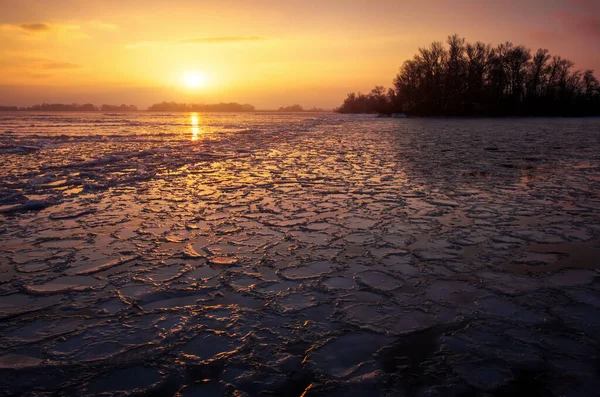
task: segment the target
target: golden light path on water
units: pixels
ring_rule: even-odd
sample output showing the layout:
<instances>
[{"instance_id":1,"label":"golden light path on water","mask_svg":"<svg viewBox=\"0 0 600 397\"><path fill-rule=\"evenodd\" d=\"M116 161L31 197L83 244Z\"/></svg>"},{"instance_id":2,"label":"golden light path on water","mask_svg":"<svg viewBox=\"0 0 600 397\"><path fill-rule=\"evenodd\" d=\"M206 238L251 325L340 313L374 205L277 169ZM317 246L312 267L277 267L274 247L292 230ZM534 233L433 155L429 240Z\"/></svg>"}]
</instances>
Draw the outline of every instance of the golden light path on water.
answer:
<instances>
[{"instance_id":1,"label":"golden light path on water","mask_svg":"<svg viewBox=\"0 0 600 397\"><path fill-rule=\"evenodd\" d=\"M199 119L198 114L194 112L195 113L191 113L190 118L192 135L191 141L197 141L200 130L198 126L199 126Z\"/></svg>"}]
</instances>

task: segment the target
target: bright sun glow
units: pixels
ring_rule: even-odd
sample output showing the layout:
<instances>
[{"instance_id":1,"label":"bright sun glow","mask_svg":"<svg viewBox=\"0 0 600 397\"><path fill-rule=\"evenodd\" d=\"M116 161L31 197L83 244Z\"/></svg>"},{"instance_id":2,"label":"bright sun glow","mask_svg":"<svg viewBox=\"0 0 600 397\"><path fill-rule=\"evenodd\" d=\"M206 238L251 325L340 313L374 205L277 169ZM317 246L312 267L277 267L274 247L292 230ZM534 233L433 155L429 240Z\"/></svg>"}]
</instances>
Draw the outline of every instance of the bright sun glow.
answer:
<instances>
[{"instance_id":1,"label":"bright sun glow","mask_svg":"<svg viewBox=\"0 0 600 397\"><path fill-rule=\"evenodd\" d=\"M202 87L206 85L206 77L203 73L196 71L189 71L184 74L182 79L184 84L187 88L193 89Z\"/></svg>"},{"instance_id":2,"label":"bright sun glow","mask_svg":"<svg viewBox=\"0 0 600 397\"><path fill-rule=\"evenodd\" d=\"M199 132L200 132L199 127L199 118L197 113L193 112L190 117L192 136L191 140L193 141L197 141L198 140Z\"/></svg>"}]
</instances>

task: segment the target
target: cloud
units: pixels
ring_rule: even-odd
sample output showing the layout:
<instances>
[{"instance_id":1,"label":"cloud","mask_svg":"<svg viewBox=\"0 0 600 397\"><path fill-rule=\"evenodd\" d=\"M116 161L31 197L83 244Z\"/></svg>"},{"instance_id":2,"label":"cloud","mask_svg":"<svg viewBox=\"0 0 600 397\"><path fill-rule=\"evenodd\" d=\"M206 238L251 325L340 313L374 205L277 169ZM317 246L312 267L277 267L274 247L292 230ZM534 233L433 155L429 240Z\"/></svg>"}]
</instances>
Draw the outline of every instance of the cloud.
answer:
<instances>
[{"instance_id":1,"label":"cloud","mask_svg":"<svg viewBox=\"0 0 600 397\"><path fill-rule=\"evenodd\" d=\"M52 75L51 74L43 73L38 73L28 72L24 74L30 78L37 79L46 79L52 77Z\"/></svg>"},{"instance_id":2,"label":"cloud","mask_svg":"<svg viewBox=\"0 0 600 397\"><path fill-rule=\"evenodd\" d=\"M595 15L583 15L565 11L554 13L554 16L558 21L566 26L570 31L595 40L600 40L600 17Z\"/></svg>"},{"instance_id":3,"label":"cloud","mask_svg":"<svg viewBox=\"0 0 600 397\"><path fill-rule=\"evenodd\" d=\"M547 42L574 40L582 40L600 43L600 16L597 14L589 14L570 11L558 11L551 14L554 23L548 25L555 27L553 28L531 29L527 31L528 35L535 40ZM585 3L583 1L579 2L577 3Z\"/></svg>"},{"instance_id":4,"label":"cloud","mask_svg":"<svg viewBox=\"0 0 600 397\"><path fill-rule=\"evenodd\" d=\"M0 24L0 32L5 32L9 37L14 39L32 42L51 41L58 43L66 42L88 38L90 37L83 31L79 25L57 23L35 22L36 23L12 24Z\"/></svg>"},{"instance_id":5,"label":"cloud","mask_svg":"<svg viewBox=\"0 0 600 397\"><path fill-rule=\"evenodd\" d=\"M227 43L243 42L252 41L262 41L266 39L264 37L256 36L219 36L215 37L204 37L184 39L179 41L179 43L184 44L204 44Z\"/></svg>"},{"instance_id":6,"label":"cloud","mask_svg":"<svg viewBox=\"0 0 600 397\"><path fill-rule=\"evenodd\" d=\"M145 41L128 44L124 47L131 49L145 48L162 45L188 45L229 44L245 42L257 42L266 40L266 37L256 36L216 36L214 37L202 37L190 38L173 41Z\"/></svg>"},{"instance_id":7,"label":"cloud","mask_svg":"<svg viewBox=\"0 0 600 397\"><path fill-rule=\"evenodd\" d=\"M561 35L557 32L548 30L540 29L532 29L527 32L528 36L538 41L545 42L549 42L559 40L561 39Z\"/></svg>"},{"instance_id":8,"label":"cloud","mask_svg":"<svg viewBox=\"0 0 600 397\"><path fill-rule=\"evenodd\" d=\"M43 69L51 70L64 69L78 69L84 67L81 65L77 64L68 62L52 61L53 62L48 62L42 65Z\"/></svg>"},{"instance_id":9,"label":"cloud","mask_svg":"<svg viewBox=\"0 0 600 397\"><path fill-rule=\"evenodd\" d=\"M571 0L567 2L569 3L573 6L580 6L586 8L591 8L598 7L599 5L597 1L598 0Z\"/></svg>"},{"instance_id":10,"label":"cloud","mask_svg":"<svg viewBox=\"0 0 600 397\"><path fill-rule=\"evenodd\" d=\"M28 32L46 32L51 30L51 26L45 23L24 23L26 24L21 24L17 26L20 28Z\"/></svg>"},{"instance_id":11,"label":"cloud","mask_svg":"<svg viewBox=\"0 0 600 397\"><path fill-rule=\"evenodd\" d=\"M0 70L9 70L34 72L37 74L42 74L48 78L47 71L55 71L80 69L85 66L79 64L41 57L33 57L19 53L5 53L0 55Z\"/></svg>"},{"instance_id":12,"label":"cloud","mask_svg":"<svg viewBox=\"0 0 600 397\"><path fill-rule=\"evenodd\" d=\"M115 31L119 30L119 26L115 24L107 23L97 20L92 20L90 23L92 28L97 30L108 31Z\"/></svg>"}]
</instances>

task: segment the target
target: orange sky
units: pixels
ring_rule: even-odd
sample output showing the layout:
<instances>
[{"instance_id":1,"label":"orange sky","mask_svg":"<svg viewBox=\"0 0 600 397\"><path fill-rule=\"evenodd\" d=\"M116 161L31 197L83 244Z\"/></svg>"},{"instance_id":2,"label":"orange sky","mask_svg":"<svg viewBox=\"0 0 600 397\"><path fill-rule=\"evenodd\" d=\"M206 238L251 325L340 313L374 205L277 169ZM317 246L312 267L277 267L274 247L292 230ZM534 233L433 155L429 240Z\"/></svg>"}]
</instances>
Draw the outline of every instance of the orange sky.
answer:
<instances>
[{"instance_id":1,"label":"orange sky","mask_svg":"<svg viewBox=\"0 0 600 397\"><path fill-rule=\"evenodd\" d=\"M376 84L389 85L402 62L413 55L419 47L457 32L471 41L480 40L495 44L508 40L534 48L544 47L576 62L578 68L593 68L600 72L600 0L580 0L479 1L471 0L356 0L304 1L288 0L168 0L0 0L0 104L28 105L41 102L133 103L142 107L164 100L203 102L235 101L251 103L259 108L272 108L295 103L330 108L339 105L348 91L366 91ZM208 78L206 86L191 90L182 85L182 76L189 70L198 70Z\"/></svg>"}]
</instances>

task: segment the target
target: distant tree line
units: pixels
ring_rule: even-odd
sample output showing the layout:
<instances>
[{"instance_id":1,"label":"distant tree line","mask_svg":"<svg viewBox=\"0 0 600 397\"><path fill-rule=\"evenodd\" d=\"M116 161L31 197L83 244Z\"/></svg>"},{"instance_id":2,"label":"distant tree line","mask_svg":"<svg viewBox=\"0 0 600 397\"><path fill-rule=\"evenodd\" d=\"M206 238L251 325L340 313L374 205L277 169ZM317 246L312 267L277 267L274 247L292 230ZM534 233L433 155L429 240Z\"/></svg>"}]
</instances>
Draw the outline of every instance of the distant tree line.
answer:
<instances>
[{"instance_id":1,"label":"distant tree line","mask_svg":"<svg viewBox=\"0 0 600 397\"><path fill-rule=\"evenodd\" d=\"M448 36L446 44L434 42L427 48L420 48L418 53L410 60L404 62L393 82L394 87L387 90L381 86L377 86L369 94L350 93L337 111L343 113L377 113L381 114L402 113L418 116L566 116L600 115L600 84L592 70L581 71L574 69L574 63L557 55L553 56L545 49L540 49L533 53L526 47L507 42L494 47L481 42L469 43L457 35Z\"/></svg>"},{"instance_id":2,"label":"distant tree line","mask_svg":"<svg viewBox=\"0 0 600 397\"><path fill-rule=\"evenodd\" d=\"M229 103L207 104L194 104L170 102L162 102L148 107L148 111L173 112L250 112L255 111L255 107L249 104L241 104L233 102Z\"/></svg>"},{"instance_id":3,"label":"distant tree line","mask_svg":"<svg viewBox=\"0 0 600 397\"><path fill-rule=\"evenodd\" d=\"M149 111L172 112L251 112L256 110L255 107L249 104L241 104L233 102L229 103L207 104L194 104L171 102L162 102L151 106L146 109ZM113 105L105 104L98 106L89 103L85 104L51 104L43 103L28 107L6 106L0 106L0 111L94 111L117 112L137 111L139 109L134 105ZM314 107L306 111L302 106L296 104L291 106L281 107L277 111L284 112L323 112L323 109Z\"/></svg>"},{"instance_id":4,"label":"distant tree line","mask_svg":"<svg viewBox=\"0 0 600 397\"><path fill-rule=\"evenodd\" d=\"M281 107L277 110L280 112L303 112L304 110L302 106L297 104L296 104L289 106Z\"/></svg>"},{"instance_id":5,"label":"distant tree line","mask_svg":"<svg viewBox=\"0 0 600 397\"><path fill-rule=\"evenodd\" d=\"M51 104L44 103L36 105L28 107L6 106L0 106L0 111L137 111L137 107L134 105L106 105L96 106L90 103L84 104Z\"/></svg>"},{"instance_id":6,"label":"distant tree line","mask_svg":"<svg viewBox=\"0 0 600 397\"><path fill-rule=\"evenodd\" d=\"M323 109L321 108L314 107L310 109L306 110L300 105L296 104L289 106L281 107L277 110L280 112L323 112Z\"/></svg>"},{"instance_id":7,"label":"distant tree line","mask_svg":"<svg viewBox=\"0 0 600 397\"><path fill-rule=\"evenodd\" d=\"M110 105L104 104L100 106L100 110L103 111L114 111L121 112L132 111L136 111L138 110L137 106L133 105L128 105L122 104L118 106L114 105Z\"/></svg>"},{"instance_id":8,"label":"distant tree line","mask_svg":"<svg viewBox=\"0 0 600 397\"><path fill-rule=\"evenodd\" d=\"M193 104L170 102L164 102L150 106L147 110L150 111L186 112L246 112L255 110L254 106L248 104L230 103L208 104ZM6 106L0 106L0 111L106 111L115 112L136 111L139 109L134 105L111 105L105 104L98 106L89 103L85 104L50 104L44 103L28 107Z\"/></svg>"},{"instance_id":9,"label":"distant tree line","mask_svg":"<svg viewBox=\"0 0 600 397\"><path fill-rule=\"evenodd\" d=\"M81 104L74 103L72 104L53 104L44 103L40 104L34 105L30 107L20 108L18 110L31 111L96 111L100 109L91 103Z\"/></svg>"}]
</instances>

